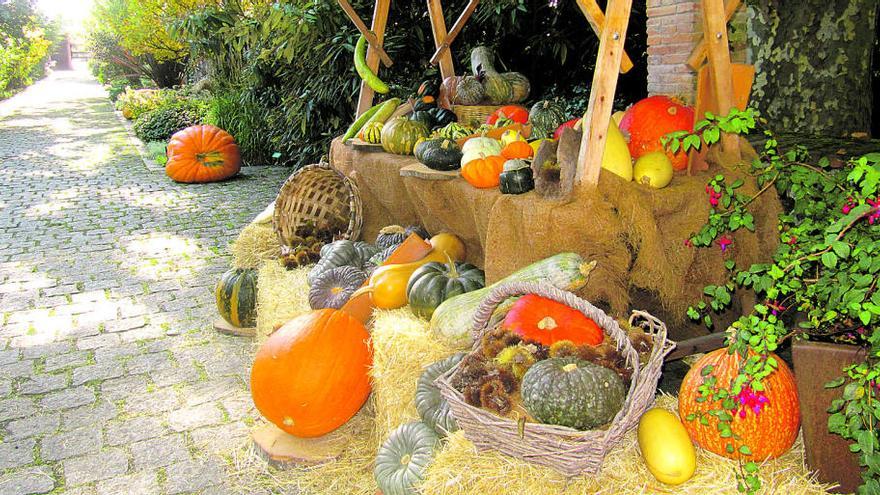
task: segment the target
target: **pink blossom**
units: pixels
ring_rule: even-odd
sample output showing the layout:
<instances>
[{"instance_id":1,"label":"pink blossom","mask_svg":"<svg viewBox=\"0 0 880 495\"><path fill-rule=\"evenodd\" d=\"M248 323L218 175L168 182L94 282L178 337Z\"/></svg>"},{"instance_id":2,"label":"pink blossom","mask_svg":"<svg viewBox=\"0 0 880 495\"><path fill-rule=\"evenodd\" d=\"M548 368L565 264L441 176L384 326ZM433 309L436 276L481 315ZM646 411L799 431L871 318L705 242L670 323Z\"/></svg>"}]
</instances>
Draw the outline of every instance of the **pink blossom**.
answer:
<instances>
[{"instance_id":1,"label":"pink blossom","mask_svg":"<svg viewBox=\"0 0 880 495\"><path fill-rule=\"evenodd\" d=\"M736 400L739 405L738 408L738 414L740 418L745 418L748 410L751 410L756 416L760 414L763 408L769 404L769 400L763 391L753 391L750 386L744 386L736 397Z\"/></svg>"},{"instance_id":2,"label":"pink blossom","mask_svg":"<svg viewBox=\"0 0 880 495\"><path fill-rule=\"evenodd\" d=\"M693 245L690 239L685 239L684 242L684 246L689 247L693 247Z\"/></svg>"},{"instance_id":3,"label":"pink blossom","mask_svg":"<svg viewBox=\"0 0 880 495\"><path fill-rule=\"evenodd\" d=\"M725 235L718 239L718 244L722 252L726 252L727 249L733 242L729 237Z\"/></svg>"},{"instance_id":4,"label":"pink blossom","mask_svg":"<svg viewBox=\"0 0 880 495\"><path fill-rule=\"evenodd\" d=\"M785 307L776 300L773 300L767 304L771 309L771 314L775 316L782 312L786 310L787 308Z\"/></svg>"},{"instance_id":5,"label":"pink blossom","mask_svg":"<svg viewBox=\"0 0 880 495\"><path fill-rule=\"evenodd\" d=\"M789 240L786 242L790 245L793 245L797 243L797 237L795 236L791 236Z\"/></svg>"},{"instance_id":6,"label":"pink blossom","mask_svg":"<svg viewBox=\"0 0 880 495\"><path fill-rule=\"evenodd\" d=\"M868 220L869 224L872 225L876 222L880 220L880 197L871 200L869 199L865 201L874 208L874 211L869 215Z\"/></svg>"}]
</instances>

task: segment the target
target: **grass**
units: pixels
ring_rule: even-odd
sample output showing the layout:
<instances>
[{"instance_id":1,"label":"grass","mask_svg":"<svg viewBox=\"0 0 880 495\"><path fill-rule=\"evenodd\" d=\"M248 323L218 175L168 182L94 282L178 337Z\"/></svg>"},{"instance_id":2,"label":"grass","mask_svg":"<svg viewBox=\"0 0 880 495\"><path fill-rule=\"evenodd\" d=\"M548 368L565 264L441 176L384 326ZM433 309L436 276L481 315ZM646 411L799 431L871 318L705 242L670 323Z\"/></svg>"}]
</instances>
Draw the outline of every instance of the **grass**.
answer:
<instances>
[{"instance_id":1,"label":"grass","mask_svg":"<svg viewBox=\"0 0 880 495\"><path fill-rule=\"evenodd\" d=\"M165 165L167 161L166 150L165 151L166 142L162 141L152 141L145 144L148 155L160 165Z\"/></svg>"}]
</instances>

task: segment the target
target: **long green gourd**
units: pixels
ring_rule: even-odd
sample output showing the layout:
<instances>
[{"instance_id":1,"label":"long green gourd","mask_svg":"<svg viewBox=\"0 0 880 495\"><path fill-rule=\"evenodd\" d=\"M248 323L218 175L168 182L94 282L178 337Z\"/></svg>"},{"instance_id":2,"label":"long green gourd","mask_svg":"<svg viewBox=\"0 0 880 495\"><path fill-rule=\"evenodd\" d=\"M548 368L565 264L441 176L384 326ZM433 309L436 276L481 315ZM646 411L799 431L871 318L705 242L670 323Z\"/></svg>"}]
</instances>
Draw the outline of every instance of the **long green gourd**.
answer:
<instances>
[{"instance_id":1,"label":"long green gourd","mask_svg":"<svg viewBox=\"0 0 880 495\"><path fill-rule=\"evenodd\" d=\"M596 265L595 261L587 262L576 253L560 253L529 265L485 288L465 293L446 300L434 311L429 327L434 336L457 349L469 349L473 342L471 331L473 326L474 315L482 301L492 289L500 284L511 282L545 282L563 290L576 291L585 285L589 275Z\"/></svg>"},{"instance_id":2,"label":"long green gourd","mask_svg":"<svg viewBox=\"0 0 880 495\"><path fill-rule=\"evenodd\" d=\"M364 125L374 122L385 123L394 112L402 101L398 98L392 98L381 104L379 109Z\"/></svg>"},{"instance_id":3,"label":"long green gourd","mask_svg":"<svg viewBox=\"0 0 880 495\"><path fill-rule=\"evenodd\" d=\"M380 108L385 103L380 103L367 110L356 119L350 126L342 138L343 142L354 137L366 123Z\"/></svg>"},{"instance_id":4,"label":"long green gourd","mask_svg":"<svg viewBox=\"0 0 880 495\"><path fill-rule=\"evenodd\" d=\"M383 94L388 93L389 89L388 85L381 80L368 66L366 60L367 40L362 34L359 38L355 48L354 62L355 68L360 77L366 82L368 86L378 93Z\"/></svg>"}]
</instances>

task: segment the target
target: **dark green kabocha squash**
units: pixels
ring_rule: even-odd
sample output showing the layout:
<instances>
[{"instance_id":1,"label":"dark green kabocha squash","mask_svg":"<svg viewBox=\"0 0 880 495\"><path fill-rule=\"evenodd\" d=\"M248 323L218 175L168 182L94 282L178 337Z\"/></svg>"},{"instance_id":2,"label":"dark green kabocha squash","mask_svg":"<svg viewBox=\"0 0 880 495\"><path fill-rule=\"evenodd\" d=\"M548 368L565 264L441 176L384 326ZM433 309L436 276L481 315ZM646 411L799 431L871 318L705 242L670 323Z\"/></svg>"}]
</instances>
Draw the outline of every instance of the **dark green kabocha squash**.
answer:
<instances>
[{"instance_id":1,"label":"dark green kabocha squash","mask_svg":"<svg viewBox=\"0 0 880 495\"><path fill-rule=\"evenodd\" d=\"M528 162L521 159L514 159L512 160L507 160L504 164L502 173L500 175L500 191L505 194L521 194L534 189L534 182L532 170Z\"/></svg>"},{"instance_id":2,"label":"dark green kabocha squash","mask_svg":"<svg viewBox=\"0 0 880 495\"><path fill-rule=\"evenodd\" d=\"M413 103L413 112L419 112L428 111L437 107L433 102L429 102L422 99L419 99Z\"/></svg>"},{"instance_id":3,"label":"dark green kabocha squash","mask_svg":"<svg viewBox=\"0 0 880 495\"><path fill-rule=\"evenodd\" d=\"M381 229L376 240L376 247L381 250L393 246L399 245L408 237L413 233L419 235L422 239L427 240L430 238L430 234L421 226L409 226L405 228L398 225L389 225Z\"/></svg>"},{"instance_id":4,"label":"dark green kabocha squash","mask_svg":"<svg viewBox=\"0 0 880 495\"><path fill-rule=\"evenodd\" d=\"M433 114L427 110L415 110L409 115L409 120L414 121L420 122L425 125L429 129L433 129L435 125Z\"/></svg>"},{"instance_id":5,"label":"dark green kabocha squash","mask_svg":"<svg viewBox=\"0 0 880 495\"><path fill-rule=\"evenodd\" d=\"M532 138L550 138L559 126L568 120L567 116L564 109L558 102L550 100L543 100L535 103L531 108L529 114L529 121L532 125Z\"/></svg>"},{"instance_id":6,"label":"dark green kabocha squash","mask_svg":"<svg viewBox=\"0 0 880 495\"><path fill-rule=\"evenodd\" d=\"M437 79L427 79L422 82L419 87L417 91L417 96L421 97L430 96L436 97L439 94L440 84Z\"/></svg>"},{"instance_id":7,"label":"dark green kabocha squash","mask_svg":"<svg viewBox=\"0 0 880 495\"><path fill-rule=\"evenodd\" d=\"M308 275L308 281L311 286L319 275L328 270L334 268L341 266L352 266L361 269L363 269L367 262L378 250L378 248L362 241L339 240L328 244L322 247L320 252L321 258L310 271Z\"/></svg>"},{"instance_id":8,"label":"dark green kabocha squash","mask_svg":"<svg viewBox=\"0 0 880 495\"><path fill-rule=\"evenodd\" d=\"M433 128L439 128L444 127L453 122L457 122L457 115L453 112L451 110L439 107L435 107L428 110L433 120Z\"/></svg>"},{"instance_id":9,"label":"dark green kabocha squash","mask_svg":"<svg viewBox=\"0 0 880 495\"><path fill-rule=\"evenodd\" d=\"M441 393L439 388L434 384L435 380L458 364L466 353L457 353L430 365L423 371L418 380L415 396L415 402L416 408L423 422L430 427L441 437L445 437L447 433L451 433L459 429L448 403Z\"/></svg>"},{"instance_id":10,"label":"dark green kabocha squash","mask_svg":"<svg viewBox=\"0 0 880 495\"><path fill-rule=\"evenodd\" d=\"M376 253L369 261L370 269L380 266L384 263L387 259L397 248L400 244L394 244Z\"/></svg>"},{"instance_id":11,"label":"dark green kabocha squash","mask_svg":"<svg viewBox=\"0 0 880 495\"><path fill-rule=\"evenodd\" d=\"M590 430L610 422L624 405L626 389L620 376L608 368L574 357L544 359L532 365L524 375L521 387L523 405L530 414L543 423L565 426L580 430Z\"/></svg>"},{"instance_id":12,"label":"dark green kabocha squash","mask_svg":"<svg viewBox=\"0 0 880 495\"><path fill-rule=\"evenodd\" d=\"M351 266L341 266L325 271L319 275L311 285L309 291L309 304L312 309L319 309L328 308L339 309L348 302L352 293L362 286L367 277L366 273L361 269Z\"/></svg>"},{"instance_id":13,"label":"dark green kabocha squash","mask_svg":"<svg viewBox=\"0 0 880 495\"><path fill-rule=\"evenodd\" d=\"M257 270L250 268L246 269L231 269L222 275L215 288L215 295L218 311L225 321L236 327L243 328L255 327L256 323Z\"/></svg>"},{"instance_id":14,"label":"dark green kabocha squash","mask_svg":"<svg viewBox=\"0 0 880 495\"><path fill-rule=\"evenodd\" d=\"M414 314L423 318L430 319L435 309L444 301L454 296L483 288L485 284L484 271L470 264L450 261L446 263L430 262L420 267L411 275L407 287L407 297L410 307Z\"/></svg>"},{"instance_id":15,"label":"dark green kabocha squash","mask_svg":"<svg viewBox=\"0 0 880 495\"><path fill-rule=\"evenodd\" d=\"M436 450L440 447L440 439L433 429L419 421L403 424L391 433L389 437L378 450L374 470L374 477L383 495L417 495L419 491L419 486L425 478L427 467L434 458Z\"/></svg>"},{"instance_id":16,"label":"dark green kabocha squash","mask_svg":"<svg viewBox=\"0 0 880 495\"><path fill-rule=\"evenodd\" d=\"M414 154L417 159L429 168L434 170L445 171L455 170L459 168L462 156L461 148L453 141L448 139L439 138L424 141L415 146Z\"/></svg>"}]
</instances>

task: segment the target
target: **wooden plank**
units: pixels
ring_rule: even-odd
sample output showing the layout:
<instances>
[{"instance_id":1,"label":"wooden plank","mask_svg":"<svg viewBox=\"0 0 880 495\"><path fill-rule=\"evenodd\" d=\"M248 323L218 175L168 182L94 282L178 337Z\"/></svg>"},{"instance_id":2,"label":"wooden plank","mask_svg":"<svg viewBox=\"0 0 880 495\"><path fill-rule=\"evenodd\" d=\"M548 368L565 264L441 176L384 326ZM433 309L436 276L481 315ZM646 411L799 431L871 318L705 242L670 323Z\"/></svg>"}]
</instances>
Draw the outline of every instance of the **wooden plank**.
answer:
<instances>
[{"instance_id":1,"label":"wooden plank","mask_svg":"<svg viewBox=\"0 0 880 495\"><path fill-rule=\"evenodd\" d=\"M592 28L597 37L601 37L605 22L605 15L601 8L595 0L577 0L577 4L583 14ZM633 67L633 63L627 53L624 51L620 67L620 73L628 73Z\"/></svg>"},{"instance_id":2,"label":"wooden plank","mask_svg":"<svg viewBox=\"0 0 880 495\"><path fill-rule=\"evenodd\" d=\"M681 341L676 343L676 347L665 359L665 361L673 361L693 354L709 352L724 346L727 336L727 332L718 332Z\"/></svg>"},{"instance_id":3,"label":"wooden plank","mask_svg":"<svg viewBox=\"0 0 880 495\"><path fill-rule=\"evenodd\" d=\"M402 167L399 171L399 175L402 177L412 177L425 180L441 181L452 180L460 176L459 170L444 171L434 170L421 163L415 163Z\"/></svg>"},{"instance_id":4,"label":"wooden plank","mask_svg":"<svg viewBox=\"0 0 880 495\"><path fill-rule=\"evenodd\" d=\"M705 37L697 43L687 61L687 65L694 70L698 70L704 63L708 56L708 49ZM742 0L725 0L725 15L726 23L730 21L742 3Z\"/></svg>"},{"instance_id":5,"label":"wooden plank","mask_svg":"<svg viewBox=\"0 0 880 495\"><path fill-rule=\"evenodd\" d=\"M369 30L352 7L347 0L338 0L338 3L352 21L360 33L367 39L369 46L378 50L379 58L386 67L391 67L393 62L384 50L377 38L376 35Z\"/></svg>"},{"instance_id":6,"label":"wooden plank","mask_svg":"<svg viewBox=\"0 0 880 495\"><path fill-rule=\"evenodd\" d=\"M455 39L461 31L468 20L475 10L479 3L479 0L470 0L465 9L455 22L452 28L443 41L437 48L430 61L432 65L436 65L439 61L442 54L448 50Z\"/></svg>"},{"instance_id":7,"label":"wooden plank","mask_svg":"<svg viewBox=\"0 0 880 495\"><path fill-rule=\"evenodd\" d=\"M376 34L377 42L376 46L382 46L390 7L390 0L376 0L372 22L371 31ZM361 84L359 98L356 115L359 116L373 105L374 90L367 85L363 80ZM368 48L366 56L367 66L375 73L378 69L379 57L378 52L372 44Z\"/></svg>"},{"instance_id":8,"label":"wooden plank","mask_svg":"<svg viewBox=\"0 0 880 495\"><path fill-rule=\"evenodd\" d=\"M716 107L720 115L727 115L734 106L734 94L731 62L729 49L726 18L724 16L724 9L723 0L701 0L702 5L704 32L704 38L707 42L710 71L716 98ZM739 138L735 134L723 133L721 140L722 151L732 160L736 160L740 157L739 148Z\"/></svg>"},{"instance_id":9,"label":"wooden plank","mask_svg":"<svg viewBox=\"0 0 880 495\"><path fill-rule=\"evenodd\" d=\"M609 0L605 25L600 38L599 52L597 58L588 108L584 119L585 127L578 156L578 165L574 182L576 188L583 185L595 187L598 183L607 134L618 77L618 70L622 59L624 42L632 4L632 0Z\"/></svg>"},{"instance_id":10,"label":"wooden plank","mask_svg":"<svg viewBox=\"0 0 880 495\"><path fill-rule=\"evenodd\" d=\"M285 468L297 466L312 466L334 461L339 458L348 443L348 439L338 432L332 432L324 436L312 438L299 438L285 432L273 424L267 423L253 429L251 435L256 451L268 462L276 468Z\"/></svg>"},{"instance_id":11,"label":"wooden plank","mask_svg":"<svg viewBox=\"0 0 880 495\"><path fill-rule=\"evenodd\" d=\"M219 318L214 321L213 326L215 330L219 333L232 336L245 337L254 337L256 334L256 327L242 328L233 326L221 318Z\"/></svg>"},{"instance_id":12,"label":"wooden plank","mask_svg":"<svg viewBox=\"0 0 880 495\"><path fill-rule=\"evenodd\" d=\"M445 21L442 8L441 0L427 0L427 6L432 28L433 37L435 41L435 47L439 49L442 44L447 38L447 33ZM453 62L451 52L448 48L439 56L439 62L441 78L445 80L447 78L455 75Z\"/></svg>"}]
</instances>

